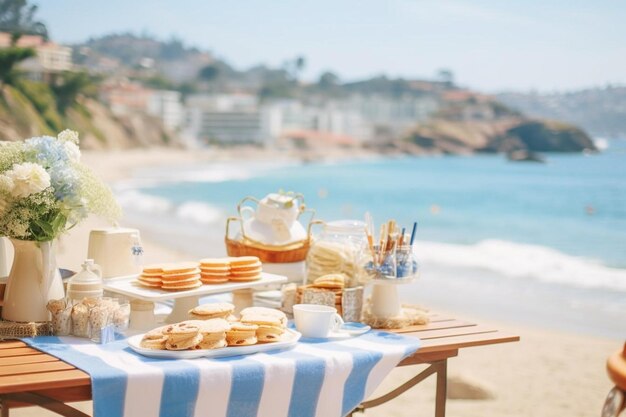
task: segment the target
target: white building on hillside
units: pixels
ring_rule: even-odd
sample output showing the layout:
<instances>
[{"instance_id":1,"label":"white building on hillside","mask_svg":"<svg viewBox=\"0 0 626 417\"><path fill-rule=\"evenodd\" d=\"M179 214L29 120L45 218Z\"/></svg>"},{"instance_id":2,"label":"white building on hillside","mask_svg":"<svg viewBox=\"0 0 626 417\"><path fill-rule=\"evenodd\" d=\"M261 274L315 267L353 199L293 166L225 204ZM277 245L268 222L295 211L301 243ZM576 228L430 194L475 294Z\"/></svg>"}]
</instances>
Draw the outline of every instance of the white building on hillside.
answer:
<instances>
[{"instance_id":1,"label":"white building on hillside","mask_svg":"<svg viewBox=\"0 0 626 417\"><path fill-rule=\"evenodd\" d=\"M322 132L327 134L349 136L356 142L368 141L372 133L371 124L357 112L338 102L331 102L320 105L309 105L297 100L281 100L266 104L263 109L266 119L267 136L275 141L293 131L301 131Z\"/></svg>"},{"instance_id":2,"label":"white building on hillside","mask_svg":"<svg viewBox=\"0 0 626 417\"><path fill-rule=\"evenodd\" d=\"M410 97L401 97L395 98L375 95L371 96L354 95L346 102L346 106L363 117L375 126L388 128L392 131L399 133L406 129L413 127L417 123L426 119L439 108L439 103L435 98L430 96Z\"/></svg>"},{"instance_id":3,"label":"white building on hillside","mask_svg":"<svg viewBox=\"0 0 626 417\"><path fill-rule=\"evenodd\" d=\"M244 94L224 94L210 95L205 94L190 96L185 102L185 134L196 138L199 142L208 143L235 144L256 143L258 144L264 142L264 126L265 122L256 96Z\"/></svg>"},{"instance_id":4,"label":"white building on hillside","mask_svg":"<svg viewBox=\"0 0 626 417\"><path fill-rule=\"evenodd\" d=\"M181 93L177 91L159 90L155 90L148 96L147 105L147 113L157 117L161 120L166 128L172 131L176 131L182 124L184 117L184 109L181 100Z\"/></svg>"}]
</instances>

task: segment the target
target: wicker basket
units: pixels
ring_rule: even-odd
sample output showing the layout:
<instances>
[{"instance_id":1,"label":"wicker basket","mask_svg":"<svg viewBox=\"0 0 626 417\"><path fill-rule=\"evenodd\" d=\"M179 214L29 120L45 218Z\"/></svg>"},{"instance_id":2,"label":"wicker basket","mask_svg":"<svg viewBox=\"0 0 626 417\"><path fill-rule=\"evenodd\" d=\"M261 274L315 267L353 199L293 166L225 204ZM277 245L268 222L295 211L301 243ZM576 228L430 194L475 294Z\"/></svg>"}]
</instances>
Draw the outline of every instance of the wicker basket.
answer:
<instances>
[{"instance_id":1,"label":"wicker basket","mask_svg":"<svg viewBox=\"0 0 626 417\"><path fill-rule=\"evenodd\" d=\"M310 246L310 241L304 241L290 246L274 247L265 245L261 246L252 244L247 244L239 240L225 238L227 253L230 256L257 256L263 263L290 263L304 261L308 253Z\"/></svg>"}]
</instances>

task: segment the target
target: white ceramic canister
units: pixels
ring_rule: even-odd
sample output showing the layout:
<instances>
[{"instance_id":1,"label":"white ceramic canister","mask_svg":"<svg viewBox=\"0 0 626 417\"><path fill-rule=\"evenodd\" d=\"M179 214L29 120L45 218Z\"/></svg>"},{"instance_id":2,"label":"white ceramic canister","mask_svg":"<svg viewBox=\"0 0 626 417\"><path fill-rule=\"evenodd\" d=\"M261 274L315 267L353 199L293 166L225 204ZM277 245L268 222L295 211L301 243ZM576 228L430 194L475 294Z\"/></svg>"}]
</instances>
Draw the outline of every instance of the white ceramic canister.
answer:
<instances>
[{"instance_id":1,"label":"white ceramic canister","mask_svg":"<svg viewBox=\"0 0 626 417\"><path fill-rule=\"evenodd\" d=\"M102 272L99 266L95 264L93 259L87 259L82 265L82 270L70 278L67 289L67 296L74 302L79 302L86 298L102 298L103 292Z\"/></svg>"}]
</instances>

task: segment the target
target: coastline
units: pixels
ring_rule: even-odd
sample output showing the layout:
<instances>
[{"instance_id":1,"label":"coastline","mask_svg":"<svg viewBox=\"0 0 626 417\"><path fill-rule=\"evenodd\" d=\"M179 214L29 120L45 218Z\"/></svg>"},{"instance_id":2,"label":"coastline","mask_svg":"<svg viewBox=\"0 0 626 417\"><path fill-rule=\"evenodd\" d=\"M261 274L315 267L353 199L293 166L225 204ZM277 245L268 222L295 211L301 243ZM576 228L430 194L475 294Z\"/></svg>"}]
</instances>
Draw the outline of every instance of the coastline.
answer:
<instances>
[{"instance_id":1,"label":"coastline","mask_svg":"<svg viewBox=\"0 0 626 417\"><path fill-rule=\"evenodd\" d=\"M452 379L466 379L477 385L485 385L497 398L486 400L448 400L448 415L477 416L546 416L565 415L578 416L597 415L611 386L604 367L605 359L622 345L623 340L589 336L543 329L537 326L523 327L506 322L485 324L522 336L522 342L461 350L458 358L450 359L449 372ZM83 152L83 161L110 185L128 180L141 170L174 168L190 164L206 162L252 161L269 160L273 163L280 162L259 150L191 151L164 149L152 149L112 152ZM434 404L434 381L427 380L425 384L413 389L385 406L371 410L364 415L406 416L411 415L422 416L432 415ZM96 219L90 219L77 227L58 243L58 265L76 268L86 256L88 233L91 228L104 225ZM145 263L193 259L193 255L172 248L168 241L142 229L142 242L145 247ZM397 369L383 384L378 393L408 378L413 369ZM285 163L299 163L299 159L284 157L280 160ZM218 250L223 236L215 236L216 245L212 250ZM419 301L427 307L432 307L427 299ZM478 318L478 322L485 323L484 318ZM132 227L132 223L122 223Z\"/></svg>"}]
</instances>

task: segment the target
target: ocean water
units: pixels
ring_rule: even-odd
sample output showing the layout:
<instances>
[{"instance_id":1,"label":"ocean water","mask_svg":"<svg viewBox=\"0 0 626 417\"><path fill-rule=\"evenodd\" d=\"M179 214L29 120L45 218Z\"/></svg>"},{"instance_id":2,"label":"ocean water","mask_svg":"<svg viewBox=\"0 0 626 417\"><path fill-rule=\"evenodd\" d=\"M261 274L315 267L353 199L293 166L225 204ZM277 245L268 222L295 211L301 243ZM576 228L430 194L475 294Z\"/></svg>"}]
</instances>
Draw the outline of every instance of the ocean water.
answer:
<instances>
[{"instance_id":1,"label":"ocean water","mask_svg":"<svg viewBox=\"0 0 626 417\"><path fill-rule=\"evenodd\" d=\"M488 317L506 318L513 321L619 338L626 337L626 195L626 142L613 141L604 153L593 155L547 155L547 164L507 162L502 156L489 155L466 157L457 156L389 159L309 164L263 162L180 167L173 171L137 171L135 178L118 186L117 192L131 222L154 236L200 256L222 251L224 218L235 213L237 202L247 195L259 197L278 190L296 191L305 195L307 205L315 209L317 218L328 220L351 218L361 219L368 210L378 224L392 218L409 229L415 220L419 223L416 249L422 268L422 279L406 290L407 301Z\"/></svg>"}]
</instances>

